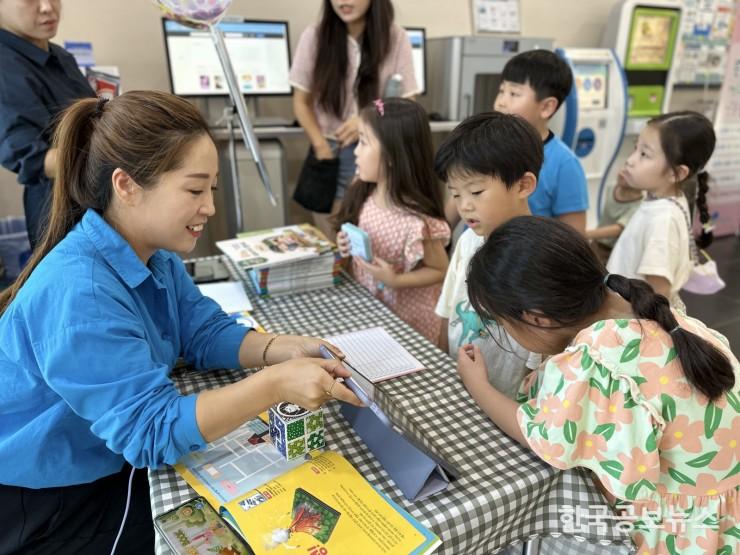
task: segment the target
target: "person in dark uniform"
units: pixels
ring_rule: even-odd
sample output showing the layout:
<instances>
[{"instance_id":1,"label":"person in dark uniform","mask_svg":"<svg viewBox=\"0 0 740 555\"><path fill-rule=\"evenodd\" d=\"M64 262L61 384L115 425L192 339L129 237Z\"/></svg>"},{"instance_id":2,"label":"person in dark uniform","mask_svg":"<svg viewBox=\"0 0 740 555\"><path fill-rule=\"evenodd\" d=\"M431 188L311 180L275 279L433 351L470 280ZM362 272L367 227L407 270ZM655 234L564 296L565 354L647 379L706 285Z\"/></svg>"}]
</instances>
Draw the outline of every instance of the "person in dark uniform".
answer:
<instances>
[{"instance_id":1,"label":"person in dark uniform","mask_svg":"<svg viewBox=\"0 0 740 555\"><path fill-rule=\"evenodd\" d=\"M17 175L18 182L25 187L23 197L27 229L32 249L37 244L43 231L50 205L51 187L56 165L56 152L51 147L51 138L56 116L74 101L86 97L94 97L95 93L79 69L73 56L58 45L48 42L56 35L61 11L61 0L0 0L0 59L2 63L0 74L0 164Z\"/></svg>"}]
</instances>

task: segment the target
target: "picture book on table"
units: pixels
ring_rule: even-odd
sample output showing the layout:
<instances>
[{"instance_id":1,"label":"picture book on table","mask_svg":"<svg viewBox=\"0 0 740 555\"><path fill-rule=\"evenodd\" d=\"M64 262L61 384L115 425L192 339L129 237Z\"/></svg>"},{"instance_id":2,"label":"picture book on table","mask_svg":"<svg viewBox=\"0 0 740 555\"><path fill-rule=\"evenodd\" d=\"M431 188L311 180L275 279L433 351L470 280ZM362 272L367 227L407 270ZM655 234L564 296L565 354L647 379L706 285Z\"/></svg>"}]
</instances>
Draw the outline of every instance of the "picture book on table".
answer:
<instances>
[{"instance_id":1,"label":"picture book on table","mask_svg":"<svg viewBox=\"0 0 740 555\"><path fill-rule=\"evenodd\" d=\"M396 504L369 484L349 462L336 452L315 453L309 460L286 461L271 444L267 426L259 420L253 420L240 429L239 439L226 437L227 445L209 447L204 453L187 455L175 468L198 493L207 499L244 538L255 554L290 554L325 555L347 553L408 554L420 555L433 552L441 543L438 537Z\"/></svg>"}]
</instances>

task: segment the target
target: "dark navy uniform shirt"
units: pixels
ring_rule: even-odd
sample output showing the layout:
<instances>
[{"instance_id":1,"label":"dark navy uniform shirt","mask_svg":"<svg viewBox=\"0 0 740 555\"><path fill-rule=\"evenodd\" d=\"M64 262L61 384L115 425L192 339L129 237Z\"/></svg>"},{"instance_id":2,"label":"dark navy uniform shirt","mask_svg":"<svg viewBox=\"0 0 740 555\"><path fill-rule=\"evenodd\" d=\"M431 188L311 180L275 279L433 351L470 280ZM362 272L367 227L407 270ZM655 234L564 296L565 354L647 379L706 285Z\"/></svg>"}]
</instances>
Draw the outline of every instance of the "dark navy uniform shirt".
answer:
<instances>
[{"instance_id":1,"label":"dark navy uniform shirt","mask_svg":"<svg viewBox=\"0 0 740 555\"><path fill-rule=\"evenodd\" d=\"M96 95L80 71L73 56L57 45L50 43L48 52L14 34L0 28L0 164L18 176L18 182L27 187L23 194L30 239L35 242L39 220L46 217L47 209L46 204L50 196L50 180L44 175L44 158L51 144L54 120L61 111L78 99Z\"/></svg>"}]
</instances>

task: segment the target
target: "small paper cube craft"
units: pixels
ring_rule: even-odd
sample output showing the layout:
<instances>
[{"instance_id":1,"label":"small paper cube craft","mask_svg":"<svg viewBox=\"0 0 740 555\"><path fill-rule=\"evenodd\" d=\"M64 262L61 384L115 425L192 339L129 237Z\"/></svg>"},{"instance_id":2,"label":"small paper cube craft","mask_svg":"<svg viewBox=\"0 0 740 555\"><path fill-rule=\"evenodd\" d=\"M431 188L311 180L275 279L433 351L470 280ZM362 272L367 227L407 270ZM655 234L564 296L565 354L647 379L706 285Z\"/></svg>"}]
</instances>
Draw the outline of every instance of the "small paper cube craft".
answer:
<instances>
[{"instance_id":1,"label":"small paper cube craft","mask_svg":"<svg viewBox=\"0 0 740 555\"><path fill-rule=\"evenodd\" d=\"M324 423L323 414L321 409L313 412L291 403L282 402L268 409L270 435L274 445L287 460L302 457L312 450L324 447Z\"/></svg>"}]
</instances>

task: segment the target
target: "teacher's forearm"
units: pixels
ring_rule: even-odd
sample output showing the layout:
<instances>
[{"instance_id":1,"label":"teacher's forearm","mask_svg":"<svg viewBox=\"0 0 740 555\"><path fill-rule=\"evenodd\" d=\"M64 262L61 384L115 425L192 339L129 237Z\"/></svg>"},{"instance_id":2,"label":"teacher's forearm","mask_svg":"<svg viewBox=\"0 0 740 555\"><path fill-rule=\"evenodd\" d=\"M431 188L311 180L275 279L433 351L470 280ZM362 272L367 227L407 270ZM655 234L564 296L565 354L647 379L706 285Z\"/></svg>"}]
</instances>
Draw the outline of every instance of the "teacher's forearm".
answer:
<instances>
[{"instance_id":1,"label":"teacher's forearm","mask_svg":"<svg viewBox=\"0 0 740 555\"><path fill-rule=\"evenodd\" d=\"M211 442L229 433L250 419L256 416L278 402L278 389L275 383L276 375L274 368L263 370L237 382L217 389L204 391L198 395L196 402L196 420L202 436L207 442Z\"/></svg>"},{"instance_id":2,"label":"teacher's forearm","mask_svg":"<svg viewBox=\"0 0 740 555\"><path fill-rule=\"evenodd\" d=\"M239 360L241 368L252 368L267 365L263 359L263 355L270 342L269 350L273 350L272 349L276 340L270 343L275 334L267 333L262 333L255 330L251 330L245 336L239 348ZM273 363L280 362L271 356L268 363Z\"/></svg>"}]
</instances>

